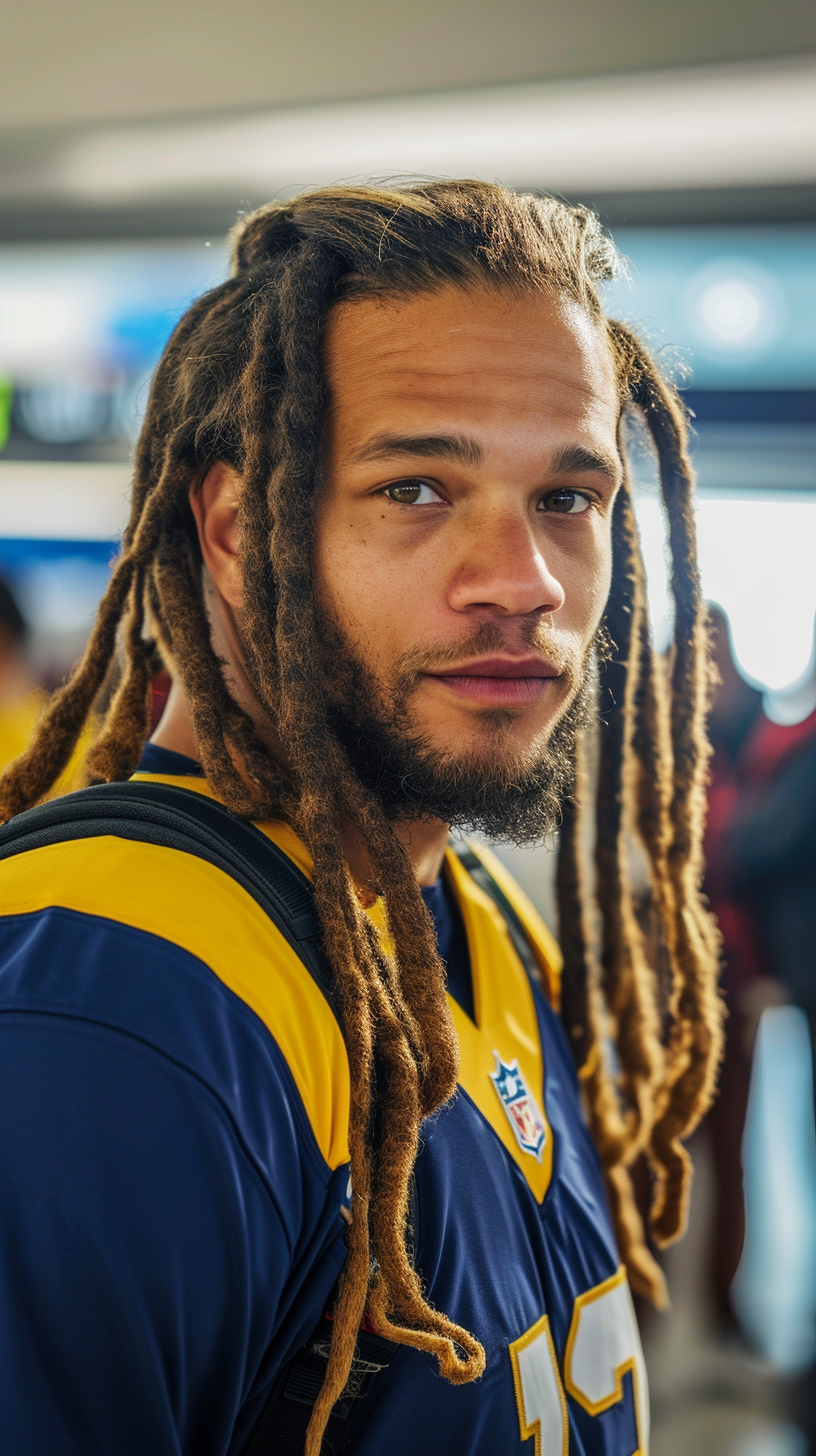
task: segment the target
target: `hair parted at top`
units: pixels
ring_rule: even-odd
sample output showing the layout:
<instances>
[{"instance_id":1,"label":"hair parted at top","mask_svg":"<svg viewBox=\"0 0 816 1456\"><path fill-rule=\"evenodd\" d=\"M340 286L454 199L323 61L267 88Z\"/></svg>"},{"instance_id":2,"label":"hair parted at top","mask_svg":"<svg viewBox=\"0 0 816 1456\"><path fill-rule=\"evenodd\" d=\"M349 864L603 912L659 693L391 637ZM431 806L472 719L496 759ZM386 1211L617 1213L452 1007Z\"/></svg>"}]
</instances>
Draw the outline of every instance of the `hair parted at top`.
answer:
<instances>
[{"instance_id":1,"label":"hair parted at top","mask_svg":"<svg viewBox=\"0 0 816 1456\"><path fill-rule=\"evenodd\" d=\"M88 761L93 778L124 779L136 768L148 734L151 670L156 644L189 695L205 776L226 805L242 816L286 818L314 856L316 902L336 980L351 1077L350 1141L353 1212L326 1379L310 1425L306 1452L316 1456L333 1403L345 1385L363 1313L382 1336L435 1353L448 1380L470 1382L484 1369L484 1352L473 1336L430 1306L406 1252L408 1188L422 1118L451 1096L457 1081L457 1048L432 926L409 861L376 799L358 780L331 728L322 691L312 574L313 512L326 401L320 347L327 313L340 300L377 296L399 299L448 284L557 291L604 321L599 285L619 272L618 253L591 211L544 196L516 194L497 185L455 180L394 187L331 187L264 208L240 222L233 235L232 276L195 302L176 327L155 373L136 456L131 512L119 555L82 662L48 707L32 745L0 778L0 806L4 819L41 800L67 765L122 641L125 668ZM678 1236L685 1222L691 1166L682 1144L711 1101L721 1045L717 936L701 897L708 677L706 616L698 579L686 421L680 402L637 337L621 323L605 320L620 390L621 456L626 416L641 415L655 445L670 544L676 628L668 669L653 650L631 483L625 478L613 509L613 580L605 621L614 649L599 668L600 762L596 794L595 874L586 874L582 820L591 810L582 761L576 765L577 791L564 807L559 866L560 935L565 959L562 1014L583 1084L590 1125L601 1155L621 1252L634 1287L660 1302L664 1287L633 1198L628 1168L644 1153L654 1176L650 1231L659 1246ZM240 472L245 646L253 687L287 749L286 767L276 760L227 690L211 640L202 590L202 561L188 493L219 459ZM351 821L368 850L387 912L393 954L387 954L361 904L341 853L340 824ZM669 981L667 995L649 958L634 908L628 853L633 835L644 845ZM613 1077L604 1044L612 1038L620 1071ZM378 1070L376 1119L372 1114L375 1059Z\"/></svg>"}]
</instances>

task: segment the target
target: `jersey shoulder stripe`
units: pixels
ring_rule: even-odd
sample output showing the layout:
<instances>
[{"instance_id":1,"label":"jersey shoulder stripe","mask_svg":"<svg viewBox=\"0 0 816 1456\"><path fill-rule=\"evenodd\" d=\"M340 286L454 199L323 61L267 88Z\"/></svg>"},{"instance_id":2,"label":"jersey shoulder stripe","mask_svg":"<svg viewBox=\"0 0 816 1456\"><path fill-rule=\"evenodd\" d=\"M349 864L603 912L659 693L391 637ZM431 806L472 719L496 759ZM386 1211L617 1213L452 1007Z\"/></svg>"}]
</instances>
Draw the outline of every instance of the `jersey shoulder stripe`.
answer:
<instances>
[{"instance_id":1,"label":"jersey shoulder stripe","mask_svg":"<svg viewBox=\"0 0 816 1456\"><path fill-rule=\"evenodd\" d=\"M340 1028L324 995L288 941L249 894L230 875L194 855L170 848L107 835L54 844L24 852L5 861L0 868L0 916L23 915L58 907L143 930L189 952L204 964L261 1019L287 1062L323 1158L332 1170L348 1161L349 1074L347 1056Z\"/></svg>"}]
</instances>

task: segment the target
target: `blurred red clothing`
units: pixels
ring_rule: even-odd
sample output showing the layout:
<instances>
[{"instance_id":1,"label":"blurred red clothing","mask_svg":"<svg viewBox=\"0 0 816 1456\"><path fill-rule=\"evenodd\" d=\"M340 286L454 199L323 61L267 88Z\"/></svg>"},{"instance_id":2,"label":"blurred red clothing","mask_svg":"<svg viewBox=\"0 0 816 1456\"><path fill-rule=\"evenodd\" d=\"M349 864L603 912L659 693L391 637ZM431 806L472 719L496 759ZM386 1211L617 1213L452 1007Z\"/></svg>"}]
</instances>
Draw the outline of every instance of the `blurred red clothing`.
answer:
<instances>
[{"instance_id":1,"label":"blurred red clothing","mask_svg":"<svg viewBox=\"0 0 816 1456\"><path fill-rule=\"evenodd\" d=\"M772 838L758 825L751 827L757 813L778 819L785 809L774 810L776 795L789 767L816 747L816 711L796 726L775 725L759 710L739 742L723 742L715 727L706 837L706 889L724 941L722 983L728 1009L725 1050L717 1099L707 1120L713 1141L716 1185L712 1281L717 1308L725 1323L733 1322L729 1291L741 1257L744 1235L741 1147L749 1092L753 1044L760 1014L764 1007L792 995L784 961L766 922L762 893L748 893L735 874L734 843L764 834L769 854L767 872L771 882L774 877Z\"/></svg>"}]
</instances>

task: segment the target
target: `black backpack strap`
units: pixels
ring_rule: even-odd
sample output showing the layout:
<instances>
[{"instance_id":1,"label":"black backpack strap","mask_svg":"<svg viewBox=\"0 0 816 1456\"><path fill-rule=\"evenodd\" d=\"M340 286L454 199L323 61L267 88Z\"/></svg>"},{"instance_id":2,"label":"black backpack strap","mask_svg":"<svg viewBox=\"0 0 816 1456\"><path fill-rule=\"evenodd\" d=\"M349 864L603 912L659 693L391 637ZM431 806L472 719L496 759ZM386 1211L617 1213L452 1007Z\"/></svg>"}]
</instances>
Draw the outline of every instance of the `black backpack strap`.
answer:
<instances>
[{"instance_id":1,"label":"black backpack strap","mask_svg":"<svg viewBox=\"0 0 816 1456\"><path fill-rule=\"evenodd\" d=\"M452 846L460 862L479 886L495 903L504 920L513 945L529 977L539 986L543 985L541 966L528 933L517 911L485 865L470 846L459 841Z\"/></svg>"},{"instance_id":2,"label":"black backpack strap","mask_svg":"<svg viewBox=\"0 0 816 1456\"><path fill-rule=\"evenodd\" d=\"M195 791L157 783L134 780L95 786L61 797L14 817L0 829L0 859L66 841L107 835L167 847L195 855L227 873L247 891L272 920L306 966L330 1004L334 1005L333 978L322 944L312 885L292 861L258 827L234 815L219 803Z\"/></svg>"},{"instance_id":3,"label":"black backpack strap","mask_svg":"<svg viewBox=\"0 0 816 1456\"><path fill-rule=\"evenodd\" d=\"M314 1335L287 1365L278 1379L246 1446L242 1448L241 1456L303 1456L306 1433L313 1409L325 1378L331 1338L331 1322L325 1315ZM389 1365L397 1345L361 1328L358 1334L354 1358L346 1387L333 1408L323 1439L321 1449L336 1456L345 1449L353 1431L353 1417L378 1374Z\"/></svg>"},{"instance_id":4,"label":"black backpack strap","mask_svg":"<svg viewBox=\"0 0 816 1456\"><path fill-rule=\"evenodd\" d=\"M331 1320L326 1312L315 1332L284 1368L276 1381L245 1446L241 1448L240 1456L303 1456L306 1433L313 1409L325 1378L331 1338ZM378 1374L388 1367L398 1345L361 1327L358 1333L355 1352L347 1384L332 1410L320 1450L335 1456L341 1456L354 1437L360 1401L367 1396ZM408 1191L407 1251L410 1262L414 1267L418 1235L418 1206L416 1178L412 1170Z\"/></svg>"}]
</instances>

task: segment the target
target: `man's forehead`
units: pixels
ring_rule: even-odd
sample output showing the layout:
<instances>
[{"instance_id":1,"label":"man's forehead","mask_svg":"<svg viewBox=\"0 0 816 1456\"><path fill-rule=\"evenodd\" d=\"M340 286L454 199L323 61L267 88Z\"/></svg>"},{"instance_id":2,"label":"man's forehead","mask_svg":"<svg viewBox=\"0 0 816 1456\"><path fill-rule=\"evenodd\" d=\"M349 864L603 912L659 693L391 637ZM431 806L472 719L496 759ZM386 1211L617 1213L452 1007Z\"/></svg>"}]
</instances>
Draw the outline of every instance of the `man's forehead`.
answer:
<instances>
[{"instance_id":1,"label":"man's forehead","mask_svg":"<svg viewBox=\"0 0 816 1456\"><path fill-rule=\"evenodd\" d=\"M331 319L326 342L326 365L333 434L342 436L344 446L356 453L369 438L386 433L413 432L420 422L426 435L447 434L452 422L470 434L518 429L589 427L606 435L615 432L619 406L612 358L605 331L579 307L543 293L508 294L486 289L467 291L452 287L400 301L362 300L339 305Z\"/></svg>"}]
</instances>

